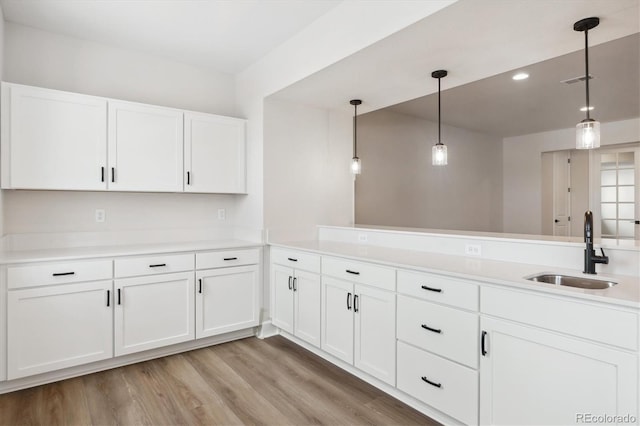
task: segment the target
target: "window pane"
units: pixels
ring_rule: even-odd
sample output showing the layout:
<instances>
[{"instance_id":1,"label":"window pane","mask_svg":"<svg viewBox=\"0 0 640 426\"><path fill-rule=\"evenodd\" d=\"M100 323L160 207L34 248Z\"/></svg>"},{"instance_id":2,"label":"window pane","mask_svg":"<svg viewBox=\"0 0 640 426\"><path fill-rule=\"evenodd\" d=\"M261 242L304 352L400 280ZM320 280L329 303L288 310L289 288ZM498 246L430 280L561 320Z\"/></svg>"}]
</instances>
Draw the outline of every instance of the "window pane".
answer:
<instances>
[{"instance_id":1,"label":"window pane","mask_svg":"<svg viewBox=\"0 0 640 426\"><path fill-rule=\"evenodd\" d=\"M615 169L616 167L616 154L602 154L601 157L601 169Z\"/></svg>"},{"instance_id":2,"label":"window pane","mask_svg":"<svg viewBox=\"0 0 640 426\"><path fill-rule=\"evenodd\" d=\"M604 187L602 188L601 189L601 201L604 202L616 202L616 188L614 187Z\"/></svg>"},{"instance_id":3,"label":"window pane","mask_svg":"<svg viewBox=\"0 0 640 426\"><path fill-rule=\"evenodd\" d=\"M618 184L623 185L634 185L634 180L635 170L633 169L622 169L618 170L618 180L619 178Z\"/></svg>"},{"instance_id":4,"label":"window pane","mask_svg":"<svg viewBox=\"0 0 640 426\"><path fill-rule=\"evenodd\" d=\"M624 152L618 154L618 167L621 168L633 168L634 166L634 152Z\"/></svg>"},{"instance_id":5,"label":"window pane","mask_svg":"<svg viewBox=\"0 0 640 426\"><path fill-rule=\"evenodd\" d=\"M619 233L618 237L621 238L633 238L634 236L634 223L633 223L629 221L619 221L618 226L619 224Z\"/></svg>"},{"instance_id":6,"label":"window pane","mask_svg":"<svg viewBox=\"0 0 640 426\"><path fill-rule=\"evenodd\" d=\"M616 213L616 204L614 203L602 203L601 206L601 215L603 219L615 219L617 218Z\"/></svg>"},{"instance_id":7,"label":"window pane","mask_svg":"<svg viewBox=\"0 0 640 426\"><path fill-rule=\"evenodd\" d=\"M616 170L603 170L601 173L601 185L604 186L612 186L617 184L616 181Z\"/></svg>"},{"instance_id":8,"label":"window pane","mask_svg":"<svg viewBox=\"0 0 640 426\"><path fill-rule=\"evenodd\" d=\"M634 202L634 196L635 188L632 186L627 186L623 187L618 187L618 200L621 202ZM604 192L604 189L611 189L609 188L602 188Z\"/></svg>"},{"instance_id":9,"label":"window pane","mask_svg":"<svg viewBox=\"0 0 640 426\"><path fill-rule=\"evenodd\" d=\"M616 220L602 220L602 232L603 236L605 235L616 236Z\"/></svg>"},{"instance_id":10,"label":"window pane","mask_svg":"<svg viewBox=\"0 0 640 426\"><path fill-rule=\"evenodd\" d=\"M630 220L635 218L635 204L633 203L621 203L619 204L618 205L618 218L621 219L626 219ZM604 213L603 216L604 218Z\"/></svg>"}]
</instances>

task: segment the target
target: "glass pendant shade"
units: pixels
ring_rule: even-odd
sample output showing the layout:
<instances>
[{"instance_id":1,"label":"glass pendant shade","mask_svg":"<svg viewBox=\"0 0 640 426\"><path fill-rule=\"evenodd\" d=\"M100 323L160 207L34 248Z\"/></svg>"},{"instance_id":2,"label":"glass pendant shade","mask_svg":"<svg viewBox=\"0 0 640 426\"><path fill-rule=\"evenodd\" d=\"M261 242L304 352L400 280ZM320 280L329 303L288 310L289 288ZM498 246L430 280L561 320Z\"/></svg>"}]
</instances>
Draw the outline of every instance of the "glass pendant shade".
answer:
<instances>
[{"instance_id":1,"label":"glass pendant shade","mask_svg":"<svg viewBox=\"0 0 640 426\"><path fill-rule=\"evenodd\" d=\"M588 120L584 120L576 125L576 149L592 149L600 147L600 124L597 120L589 119Z\"/></svg>"},{"instance_id":2,"label":"glass pendant shade","mask_svg":"<svg viewBox=\"0 0 640 426\"><path fill-rule=\"evenodd\" d=\"M353 159L352 157L351 167L351 171L354 175L358 175L361 174L361 162L359 158L358 157L354 157Z\"/></svg>"},{"instance_id":3,"label":"glass pendant shade","mask_svg":"<svg viewBox=\"0 0 640 426\"><path fill-rule=\"evenodd\" d=\"M432 165L442 166L443 165L447 165L447 146L443 144L439 143L432 147Z\"/></svg>"}]
</instances>

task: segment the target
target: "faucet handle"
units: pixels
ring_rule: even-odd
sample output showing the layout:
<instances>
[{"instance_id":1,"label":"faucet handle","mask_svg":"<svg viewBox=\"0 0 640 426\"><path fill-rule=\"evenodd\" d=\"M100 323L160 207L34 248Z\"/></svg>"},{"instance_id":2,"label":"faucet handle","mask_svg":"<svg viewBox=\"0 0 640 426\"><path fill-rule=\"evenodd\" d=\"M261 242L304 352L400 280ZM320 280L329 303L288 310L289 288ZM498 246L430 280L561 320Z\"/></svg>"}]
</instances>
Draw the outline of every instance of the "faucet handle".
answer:
<instances>
[{"instance_id":1,"label":"faucet handle","mask_svg":"<svg viewBox=\"0 0 640 426\"><path fill-rule=\"evenodd\" d=\"M609 263L609 259L608 256L606 256L604 251L602 247L600 249L602 254L601 258L601 262L599 263L607 264Z\"/></svg>"}]
</instances>

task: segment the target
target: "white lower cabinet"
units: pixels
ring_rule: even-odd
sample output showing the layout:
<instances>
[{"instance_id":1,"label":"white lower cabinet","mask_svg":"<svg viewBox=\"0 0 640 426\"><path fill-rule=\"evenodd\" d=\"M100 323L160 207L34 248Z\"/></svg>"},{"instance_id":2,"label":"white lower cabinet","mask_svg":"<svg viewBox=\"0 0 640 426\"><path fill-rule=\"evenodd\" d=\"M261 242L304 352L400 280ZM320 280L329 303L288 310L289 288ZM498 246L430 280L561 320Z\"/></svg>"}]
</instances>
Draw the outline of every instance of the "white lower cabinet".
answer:
<instances>
[{"instance_id":1,"label":"white lower cabinet","mask_svg":"<svg viewBox=\"0 0 640 426\"><path fill-rule=\"evenodd\" d=\"M113 341L112 280L43 286L33 288L9 290L7 298L7 349L8 372L6 376L9 380L106 359L113 356Z\"/></svg>"},{"instance_id":2,"label":"white lower cabinet","mask_svg":"<svg viewBox=\"0 0 640 426\"><path fill-rule=\"evenodd\" d=\"M115 312L114 327L115 355L119 356L195 339L194 326L195 319L194 304L195 293L193 272L181 272L183 273L164 274L115 280Z\"/></svg>"},{"instance_id":3,"label":"white lower cabinet","mask_svg":"<svg viewBox=\"0 0 640 426\"><path fill-rule=\"evenodd\" d=\"M481 319L484 355L480 359L480 420L483 425L506 425L527 424L548 425L589 423L584 416L590 415L631 416L638 420L638 354L619 350L527 326L487 317Z\"/></svg>"},{"instance_id":4,"label":"white lower cabinet","mask_svg":"<svg viewBox=\"0 0 640 426\"><path fill-rule=\"evenodd\" d=\"M196 339L257 326L259 313L259 269L258 265L221 268L200 271L196 272L197 285L196 296L196 316L195 333Z\"/></svg>"}]
</instances>

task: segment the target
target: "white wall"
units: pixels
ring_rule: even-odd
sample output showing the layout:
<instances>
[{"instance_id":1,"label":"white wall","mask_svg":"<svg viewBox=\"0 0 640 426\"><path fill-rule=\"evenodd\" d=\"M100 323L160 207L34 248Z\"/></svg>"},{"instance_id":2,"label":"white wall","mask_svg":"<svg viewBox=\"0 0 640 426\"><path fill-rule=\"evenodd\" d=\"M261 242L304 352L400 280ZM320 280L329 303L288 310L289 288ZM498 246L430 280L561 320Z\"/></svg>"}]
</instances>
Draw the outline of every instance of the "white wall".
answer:
<instances>
[{"instance_id":1,"label":"white wall","mask_svg":"<svg viewBox=\"0 0 640 426\"><path fill-rule=\"evenodd\" d=\"M6 45L4 57L4 80L12 82L160 105L228 115L236 115L234 80L232 76L200 69L138 52L125 50L43 31L6 22ZM215 228L233 225L237 200L244 197L230 195L158 194L51 191L2 191L4 198L4 233L60 232L81 231L110 231L142 229L201 227ZM106 210L106 223L95 223L94 212L98 208ZM227 209L227 220L223 222L217 220L217 208Z\"/></svg>"},{"instance_id":2,"label":"white wall","mask_svg":"<svg viewBox=\"0 0 640 426\"><path fill-rule=\"evenodd\" d=\"M542 177L542 152L563 150L575 148L575 128L571 128L507 138L503 139L503 201L504 233L541 234L542 200L542 191L541 187ZM636 142L640 140L640 118L601 124L601 146L624 143Z\"/></svg>"},{"instance_id":3,"label":"white wall","mask_svg":"<svg viewBox=\"0 0 640 426\"><path fill-rule=\"evenodd\" d=\"M441 229L500 232L502 225L502 142L499 137L443 125L441 138L448 148L448 166L436 167L431 164L431 149L437 140L437 123L387 110L379 110L358 117L358 154L362 162L362 174L356 178L355 201L356 223L363 224Z\"/></svg>"},{"instance_id":4,"label":"white wall","mask_svg":"<svg viewBox=\"0 0 640 426\"><path fill-rule=\"evenodd\" d=\"M316 237L316 224L349 225L353 223L353 181L349 169L351 154L351 116L344 113L309 107L288 102L268 99L264 106L264 191L266 195L264 206L264 219L270 240L285 240L312 239Z\"/></svg>"}]
</instances>

